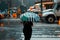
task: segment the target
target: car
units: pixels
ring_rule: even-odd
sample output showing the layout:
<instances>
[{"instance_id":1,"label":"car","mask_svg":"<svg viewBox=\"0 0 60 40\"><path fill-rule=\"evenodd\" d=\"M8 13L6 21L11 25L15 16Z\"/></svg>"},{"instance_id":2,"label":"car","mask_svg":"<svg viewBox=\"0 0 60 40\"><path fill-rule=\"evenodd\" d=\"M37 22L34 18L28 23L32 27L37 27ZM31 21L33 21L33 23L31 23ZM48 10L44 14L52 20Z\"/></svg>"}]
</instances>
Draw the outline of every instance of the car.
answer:
<instances>
[{"instance_id":1,"label":"car","mask_svg":"<svg viewBox=\"0 0 60 40\"><path fill-rule=\"evenodd\" d=\"M4 17L5 13L6 12L0 12L0 19L6 18L5 17L5 15Z\"/></svg>"},{"instance_id":2,"label":"car","mask_svg":"<svg viewBox=\"0 0 60 40\"><path fill-rule=\"evenodd\" d=\"M38 3L32 6L30 6L30 8L26 11L30 11L33 12L37 14L41 17L42 16L41 11L41 3ZM43 5L43 10L46 10L45 6L43 4L42 7Z\"/></svg>"},{"instance_id":3,"label":"car","mask_svg":"<svg viewBox=\"0 0 60 40\"><path fill-rule=\"evenodd\" d=\"M42 15L42 19L48 23L54 23L57 19L57 21L60 20L60 4L59 0L57 1L59 2L55 1L54 4L53 9L48 9L48 11L43 13Z\"/></svg>"}]
</instances>

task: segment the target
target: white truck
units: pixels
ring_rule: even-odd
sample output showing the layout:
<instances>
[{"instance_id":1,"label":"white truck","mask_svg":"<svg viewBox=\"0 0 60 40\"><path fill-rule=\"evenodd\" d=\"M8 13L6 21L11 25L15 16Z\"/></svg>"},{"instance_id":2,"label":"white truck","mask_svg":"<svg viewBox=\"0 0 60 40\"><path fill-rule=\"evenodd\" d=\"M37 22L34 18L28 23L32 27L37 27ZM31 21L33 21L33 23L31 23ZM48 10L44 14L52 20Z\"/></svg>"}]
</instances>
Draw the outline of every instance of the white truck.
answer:
<instances>
[{"instance_id":1,"label":"white truck","mask_svg":"<svg viewBox=\"0 0 60 40\"><path fill-rule=\"evenodd\" d=\"M60 16L60 0L54 0L54 5L53 9L47 9L47 12L46 9L44 12L43 10L42 17L43 21L50 23L54 23L56 21L54 20L59 20Z\"/></svg>"}]
</instances>

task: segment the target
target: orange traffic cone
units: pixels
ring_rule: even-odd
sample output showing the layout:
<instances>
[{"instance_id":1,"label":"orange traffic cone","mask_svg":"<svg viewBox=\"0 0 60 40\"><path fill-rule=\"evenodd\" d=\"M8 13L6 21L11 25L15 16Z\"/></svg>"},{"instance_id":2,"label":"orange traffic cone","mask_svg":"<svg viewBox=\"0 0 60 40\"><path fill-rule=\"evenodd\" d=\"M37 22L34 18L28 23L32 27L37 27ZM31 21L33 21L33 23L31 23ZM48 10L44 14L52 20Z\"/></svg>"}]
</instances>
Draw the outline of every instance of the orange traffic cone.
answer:
<instances>
[{"instance_id":1,"label":"orange traffic cone","mask_svg":"<svg viewBox=\"0 0 60 40\"><path fill-rule=\"evenodd\" d=\"M58 25L60 25L60 18L58 21Z\"/></svg>"},{"instance_id":2,"label":"orange traffic cone","mask_svg":"<svg viewBox=\"0 0 60 40\"><path fill-rule=\"evenodd\" d=\"M17 14L15 13L12 14L13 18L17 18Z\"/></svg>"}]
</instances>

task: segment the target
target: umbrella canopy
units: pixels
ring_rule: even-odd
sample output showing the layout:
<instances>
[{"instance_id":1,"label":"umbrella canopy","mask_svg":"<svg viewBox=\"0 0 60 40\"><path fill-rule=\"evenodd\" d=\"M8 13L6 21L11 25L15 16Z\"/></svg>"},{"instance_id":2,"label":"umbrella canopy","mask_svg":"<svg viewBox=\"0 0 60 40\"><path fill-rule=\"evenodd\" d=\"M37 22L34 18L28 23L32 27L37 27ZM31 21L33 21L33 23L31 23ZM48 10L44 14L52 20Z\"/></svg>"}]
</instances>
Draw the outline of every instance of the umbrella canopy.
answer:
<instances>
[{"instance_id":1,"label":"umbrella canopy","mask_svg":"<svg viewBox=\"0 0 60 40\"><path fill-rule=\"evenodd\" d=\"M40 21L40 17L36 14L32 12L27 12L25 13L20 15L20 19L23 21L30 21L35 22Z\"/></svg>"}]
</instances>

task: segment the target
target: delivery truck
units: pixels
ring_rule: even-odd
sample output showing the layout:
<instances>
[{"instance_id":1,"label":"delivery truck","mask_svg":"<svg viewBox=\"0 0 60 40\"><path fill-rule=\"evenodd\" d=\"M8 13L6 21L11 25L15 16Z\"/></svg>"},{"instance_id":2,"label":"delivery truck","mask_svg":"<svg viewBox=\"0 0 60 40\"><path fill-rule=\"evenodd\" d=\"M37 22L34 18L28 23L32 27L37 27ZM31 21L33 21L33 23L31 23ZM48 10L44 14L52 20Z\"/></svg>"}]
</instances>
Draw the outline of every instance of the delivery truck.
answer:
<instances>
[{"instance_id":1,"label":"delivery truck","mask_svg":"<svg viewBox=\"0 0 60 40\"><path fill-rule=\"evenodd\" d=\"M46 9L44 12L43 10L42 16L42 20L48 23L54 23L55 21L60 19L60 0L54 0L54 4L52 9L47 9L47 12Z\"/></svg>"}]
</instances>

